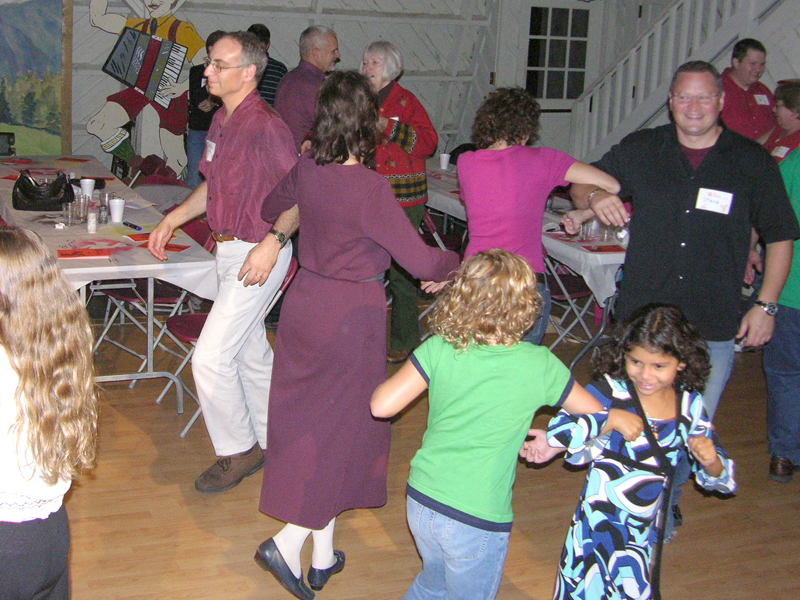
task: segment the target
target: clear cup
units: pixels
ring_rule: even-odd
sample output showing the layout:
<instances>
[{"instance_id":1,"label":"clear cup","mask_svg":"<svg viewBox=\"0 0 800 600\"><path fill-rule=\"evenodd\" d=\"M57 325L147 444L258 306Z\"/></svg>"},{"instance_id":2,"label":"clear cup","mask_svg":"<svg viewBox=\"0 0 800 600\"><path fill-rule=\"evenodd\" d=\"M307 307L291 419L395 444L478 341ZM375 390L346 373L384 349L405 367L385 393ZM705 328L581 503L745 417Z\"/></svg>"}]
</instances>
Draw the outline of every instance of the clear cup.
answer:
<instances>
[{"instance_id":1,"label":"clear cup","mask_svg":"<svg viewBox=\"0 0 800 600\"><path fill-rule=\"evenodd\" d=\"M76 201L70 202L66 202L62 204L62 218L65 225L70 226L75 224L75 207Z\"/></svg>"},{"instance_id":2,"label":"clear cup","mask_svg":"<svg viewBox=\"0 0 800 600\"><path fill-rule=\"evenodd\" d=\"M120 223L123 221L125 204L125 200L122 198L110 198L109 201L109 213L110 211L111 222L116 223Z\"/></svg>"},{"instance_id":3,"label":"clear cup","mask_svg":"<svg viewBox=\"0 0 800 600\"><path fill-rule=\"evenodd\" d=\"M79 223L85 223L87 218L90 200L90 196L81 195L76 199L75 216L75 221Z\"/></svg>"}]
</instances>

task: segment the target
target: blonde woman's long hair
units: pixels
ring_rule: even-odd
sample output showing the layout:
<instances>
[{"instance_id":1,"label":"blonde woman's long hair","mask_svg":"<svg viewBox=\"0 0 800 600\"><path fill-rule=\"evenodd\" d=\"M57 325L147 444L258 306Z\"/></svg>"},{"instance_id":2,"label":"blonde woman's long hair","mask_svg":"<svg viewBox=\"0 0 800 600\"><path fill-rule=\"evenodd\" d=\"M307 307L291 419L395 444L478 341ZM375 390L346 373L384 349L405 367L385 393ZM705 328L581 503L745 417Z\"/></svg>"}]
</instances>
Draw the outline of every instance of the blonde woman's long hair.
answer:
<instances>
[{"instance_id":1,"label":"blonde woman's long hair","mask_svg":"<svg viewBox=\"0 0 800 600\"><path fill-rule=\"evenodd\" d=\"M46 482L52 485L60 478L70 480L94 463L97 425L97 403L92 356L92 333L87 313L76 292L71 288L54 257L35 233L21 228L0 228L0 341L20 379L15 394L17 417L14 427L20 437L24 423L27 427L27 449Z\"/></svg>"},{"instance_id":2,"label":"blonde woman's long hair","mask_svg":"<svg viewBox=\"0 0 800 600\"><path fill-rule=\"evenodd\" d=\"M462 351L470 344L512 345L519 342L524 335L533 325L541 310L542 299L536 288L536 276L526 261L518 255L499 249L493 249L476 254L462 263L453 280L441 292L430 314L429 324L432 331L447 342Z\"/></svg>"}]
</instances>

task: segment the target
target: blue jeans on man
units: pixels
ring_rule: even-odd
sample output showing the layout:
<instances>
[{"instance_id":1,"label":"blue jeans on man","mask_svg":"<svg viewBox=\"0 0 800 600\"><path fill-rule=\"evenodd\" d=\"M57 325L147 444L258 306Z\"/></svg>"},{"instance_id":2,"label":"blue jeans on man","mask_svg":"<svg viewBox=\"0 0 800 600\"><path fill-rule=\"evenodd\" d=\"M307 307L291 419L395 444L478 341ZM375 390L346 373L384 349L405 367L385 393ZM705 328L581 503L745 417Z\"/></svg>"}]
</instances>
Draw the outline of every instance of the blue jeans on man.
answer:
<instances>
[{"instance_id":1,"label":"blue jeans on man","mask_svg":"<svg viewBox=\"0 0 800 600\"><path fill-rule=\"evenodd\" d=\"M537 290L540 294L542 298L542 309L540 314L537 318L532 328L523 335L522 340L535 345L540 345L546 332L551 310L551 300L550 291L547 283L537 283Z\"/></svg>"},{"instance_id":2,"label":"blue jeans on man","mask_svg":"<svg viewBox=\"0 0 800 600\"><path fill-rule=\"evenodd\" d=\"M712 423L722 394L732 371L735 352L734 347L735 340L717 342L707 342L709 350L711 369L702 397L704 407L708 418ZM679 458L675 472L671 497L671 504L672 510L667 511L667 516L664 539L669 540L674 532L674 512L678 505L679 499L681 493L680 486L687 482L692 472L687 453L688 449L684 449Z\"/></svg>"},{"instance_id":3,"label":"blue jeans on man","mask_svg":"<svg viewBox=\"0 0 800 600\"><path fill-rule=\"evenodd\" d=\"M794 465L800 465L800 310L781 305L775 317L775 326L772 338L764 348L763 363L768 390L767 423L768 448L770 456L789 459Z\"/></svg>"},{"instance_id":4,"label":"blue jeans on man","mask_svg":"<svg viewBox=\"0 0 800 600\"><path fill-rule=\"evenodd\" d=\"M477 528L455 520L431 509L408 497L407 502L407 520L423 563L423 568L401 600L491 600L495 598L500 584L509 540L509 532L495 532Z\"/></svg>"}]
</instances>

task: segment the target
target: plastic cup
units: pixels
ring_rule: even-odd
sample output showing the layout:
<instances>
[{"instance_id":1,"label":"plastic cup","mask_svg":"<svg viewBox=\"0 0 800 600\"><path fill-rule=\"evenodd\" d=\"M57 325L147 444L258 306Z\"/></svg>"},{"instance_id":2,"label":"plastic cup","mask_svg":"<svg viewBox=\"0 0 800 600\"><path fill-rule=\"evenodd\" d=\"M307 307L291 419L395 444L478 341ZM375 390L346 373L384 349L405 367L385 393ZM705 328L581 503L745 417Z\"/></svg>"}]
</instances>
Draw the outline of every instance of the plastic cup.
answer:
<instances>
[{"instance_id":1,"label":"plastic cup","mask_svg":"<svg viewBox=\"0 0 800 600\"><path fill-rule=\"evenodd\" d=\"M441 154L440 155L440 169L445 170L449 168L450 157L450 153L443 153Z\"/></svg>"},{"instance_id":2,"label":"plastic cup","mask_svg":"<svg viewBox=\"0 0 800 600\"><path fill-rule=\"evenodd\" d=\"M93 194L95 186L95 180L88 178L82 178L80 181L81 190L83 195L88 196L91 198Z\"/></svg>"},{"instance_id":3,"label":"plastic cup","mask_svg":"<svg viewBox=\"0 0 800 600\"><path fill-rule=\"evenodd\" d=\"M125 200L121 198L111 198L108 203L111 220L111 222L116 223L121 223L123 220L125 204Z\"/></svg>"},{"instance_id":4,"label":"plastic cup","mask_svg":"<svg viewBox=\"0 0 800 600\"><path fill-rule=\"evenodd\" d=\"M74 201L76 205L75 210L75 221L81 223L86 222L90 200L89 196L82 195Z\"/></svg>"},{"instance_id":5,"label":"plastic cup","mask_svg":"<svg viewBox=\"0 0 800 600\"><path fill-rule=\"evenodd\" d=\"M62 215L63 221L65 225L70 226L75 223L75 207L76 201L70 202L66 202L62 204Z\"/></svg>"}]
</instances>

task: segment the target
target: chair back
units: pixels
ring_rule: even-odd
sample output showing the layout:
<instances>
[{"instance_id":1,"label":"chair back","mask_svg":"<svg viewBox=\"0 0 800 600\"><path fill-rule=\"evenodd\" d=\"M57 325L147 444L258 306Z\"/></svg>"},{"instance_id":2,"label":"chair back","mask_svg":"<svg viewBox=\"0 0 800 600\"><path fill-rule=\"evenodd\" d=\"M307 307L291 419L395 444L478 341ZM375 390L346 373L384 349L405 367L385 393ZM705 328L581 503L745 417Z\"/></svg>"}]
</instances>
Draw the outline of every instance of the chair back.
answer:
<instances>
[{"instance_id":1,"label":"chair back","mask_svg":"<svg viewBox=\"0 0 800 600\"><path fill-rule=\"evenodd\" d=\"M198 217L183 224L180 229L208 252L213 252L215 246L215 242L213 238L211 229L206 218L202 217ZM178 205L167 208L164 212L165 215L173 211Z\"/></svg>"}]
</instances>

